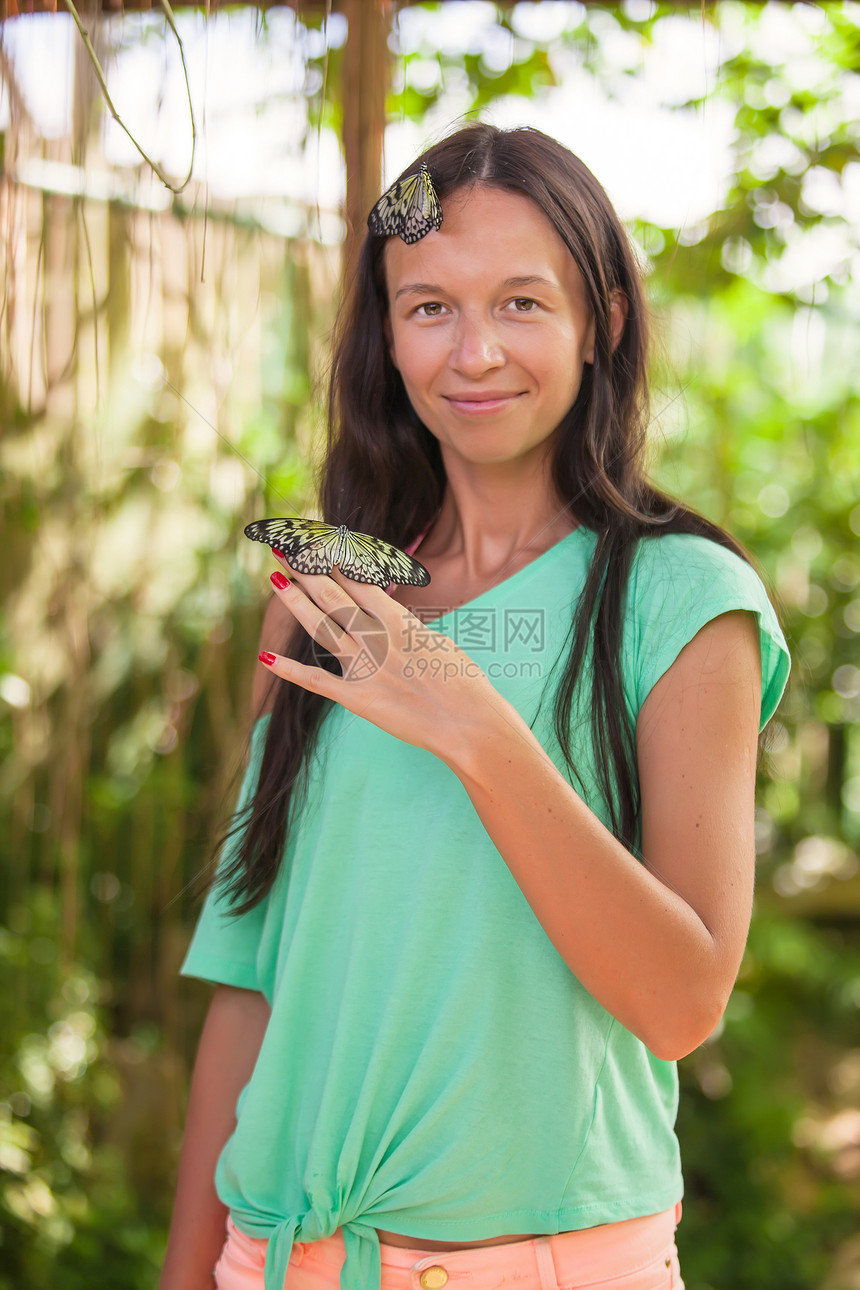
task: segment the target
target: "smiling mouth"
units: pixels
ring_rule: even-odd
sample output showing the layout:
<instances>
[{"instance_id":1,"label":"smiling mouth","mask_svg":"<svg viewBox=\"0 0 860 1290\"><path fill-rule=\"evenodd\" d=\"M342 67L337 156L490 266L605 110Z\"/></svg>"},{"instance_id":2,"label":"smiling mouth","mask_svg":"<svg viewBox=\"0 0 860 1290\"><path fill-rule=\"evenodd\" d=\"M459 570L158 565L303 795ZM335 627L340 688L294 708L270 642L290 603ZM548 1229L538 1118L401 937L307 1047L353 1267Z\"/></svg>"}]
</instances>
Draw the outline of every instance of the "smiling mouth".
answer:
<instances>
[{"instance_id":1,"label":"smiling mouth","mask_svg":"<svg viewBox=\"0 0 860 1290\"><path fill-rule=\"evenodd\" d=\"M479 394L468 394L443 396L455 409L463 411L469 414L478 414L482 412L488 412L501 408L522 396L523 392L504 392L489 391Z\"/></svg>"}]
</instances>

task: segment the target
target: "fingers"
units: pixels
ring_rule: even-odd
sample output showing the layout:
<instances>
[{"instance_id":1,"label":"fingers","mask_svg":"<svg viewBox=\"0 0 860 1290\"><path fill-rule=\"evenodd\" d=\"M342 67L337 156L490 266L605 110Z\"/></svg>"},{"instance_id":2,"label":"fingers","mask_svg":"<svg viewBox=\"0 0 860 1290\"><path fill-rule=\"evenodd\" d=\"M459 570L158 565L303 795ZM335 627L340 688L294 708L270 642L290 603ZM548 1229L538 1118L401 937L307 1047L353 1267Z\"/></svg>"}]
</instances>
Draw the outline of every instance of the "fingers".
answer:
<instances>
[{"instance_id":1,"label":"fingers","mask_svg":"<svg viewBox=\"0 0 860 1290\"><path fill-rule=\"evenodd\" d=\"M316 600L300 586L297 579L310 582L332 583L325 577L319 578L296 574L286 565L292 576L290 581L278 572L270 576L276 593L313 640L334 654L342 653L350 648L351 642L346 630L347 622L339 623L337 619L337 610L343 617L347 606L319 605L317 600L332 602L331 591L315 589ZM351 610L356 613L354 605Z\"/></svg>"},{"instance_id":2,"label":"fingers","mask_svg":"<svg viewBox=\"0 0 860 1290\"><path fill-rule=\"evenodd\" d=\"M356 608L373 618L380 618L392 602L383 589L375 585L361 583L347 577L335 565L330 575L313 575L301 573L293 569L284 553L272 547L272 554L278 559L290 578L300 586L323 611L348 632L355 623Z\"/></svg>"},{"instance_id":3,"label":"fingers","mask_svg":"<svg viewBox=\"0 0 860 1290\"><path fill-rule=\"evenodd\" d=\"M341 703L355 711L346 695L353 692L353 663L363 662L358 679L374 674L387 650L387 637L383 626L356 603L359 597L352 598L352 589L361 587L334 570L332 575L306 575L293 569L284 554L272 549L289 578L279 572L270 576L276 593L312 638L337 658L343 674L339 678L324 668L304 665L295 660L265 651L258 655L260 662L282 679Z\"/></svg>"},{"instance_id":4,"label":"fingers","mask_svg":"<svg viewBox=\"0 0 860 1290\"><path fill-rule=\"evenodd\" d=\"M258 655L259 661L265 665L267 669L282 679L295 683L306 689L336 701L342 701L344 681L324 669L305 665L283 656L264 651Z\"/></svg>"}]
</instances>

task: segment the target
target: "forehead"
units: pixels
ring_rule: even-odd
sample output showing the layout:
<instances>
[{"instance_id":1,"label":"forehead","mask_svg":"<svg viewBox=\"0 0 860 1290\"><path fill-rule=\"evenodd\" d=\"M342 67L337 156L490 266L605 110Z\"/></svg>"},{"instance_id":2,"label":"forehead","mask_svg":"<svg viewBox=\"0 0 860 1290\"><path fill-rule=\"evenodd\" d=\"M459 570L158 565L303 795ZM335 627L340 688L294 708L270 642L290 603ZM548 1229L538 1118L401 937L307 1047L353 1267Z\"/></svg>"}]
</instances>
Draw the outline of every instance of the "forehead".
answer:
<instances>
[{"instance_id":1,"label":"forehead","mask_svg":"<svg viewBox=\"0 0 860 1290\"><path fill-rule=\"evenodd\" d=\"M546 277L565 290L581 295L585 288L572 255L540 206L525 195L487 186L475 186L455 191L443 200L443 225L410 246L397 237L387 239L383 259L389 302L403 285L412 281L450 285L532 276Z\"/></svg>"}]
</instances>

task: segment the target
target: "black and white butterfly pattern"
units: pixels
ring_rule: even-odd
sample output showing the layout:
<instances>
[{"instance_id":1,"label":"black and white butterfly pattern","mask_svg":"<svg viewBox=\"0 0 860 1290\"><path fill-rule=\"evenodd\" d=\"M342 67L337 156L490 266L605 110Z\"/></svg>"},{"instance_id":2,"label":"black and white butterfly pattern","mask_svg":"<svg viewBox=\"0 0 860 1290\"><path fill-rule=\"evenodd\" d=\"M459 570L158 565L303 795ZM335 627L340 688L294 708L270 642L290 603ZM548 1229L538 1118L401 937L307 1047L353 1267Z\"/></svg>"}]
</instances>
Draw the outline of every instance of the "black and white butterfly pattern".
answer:
<instances>
[{"instance_id":1,"label":"black and white butterfly pattern","mask_svg":"<svg viewBox=\"0 0 860 1290\"><path fill-rule=\"evenodd\" d=\"M430 583L430 573L417 560L385 541L367 534L352 531L344 525L337 526L304 518L272 518L253 522L243 530L248 538L262 542L283 552L291 566L303 574L330 574L335 564L351 580L386 588L390 584L425 586Z\"/></svg>"},{"instance_id":2,"label":"black and white butterfly pattern","mask_svg":"<svg viewBox=\"0 0 860 1290\"><path fill-rule=\"evenodd\" d=\"M373 208L368 218L368 226L372 234L379 236L399 235L405 243L410 244L417 242L432 230L440 228L442 223L442 209L432 183L427 165L423 162L418 171L393 185L382 195Z\"/></svg>"}]
</instances>

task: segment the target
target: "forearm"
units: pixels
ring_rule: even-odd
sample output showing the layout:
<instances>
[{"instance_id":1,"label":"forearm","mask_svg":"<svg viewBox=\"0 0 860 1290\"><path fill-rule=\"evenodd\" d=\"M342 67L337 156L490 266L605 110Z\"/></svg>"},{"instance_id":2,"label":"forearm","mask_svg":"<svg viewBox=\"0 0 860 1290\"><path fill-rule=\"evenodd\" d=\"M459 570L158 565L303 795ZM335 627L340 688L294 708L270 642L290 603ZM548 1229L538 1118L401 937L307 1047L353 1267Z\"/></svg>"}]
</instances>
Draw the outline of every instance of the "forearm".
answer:
<instances>
[{"instance_id":1,"label":"forearm","mask_svg":"<svg viewBox=\"0 0 860 1290\"><path fill-rule=\"evenodd\" d=\"M169 1240L158 1290L213 1290L212 1271L224 1244L227 1211L217 1195L214 1183L215 1167L222 1148L235 1127L235 1104L240 1092L252 1074L270 1012L263 996L256 992L220 986L214 995L202 1032L191 1083Z\"/></svg>"},{"instance_id":2,"label":"forearm","mask_svg":"<svg viewBox=\"0 0 860 1290\"><path fill-rule=\"evenodd\" d=\"M731 985L712 934L692 907L620 844L561 775L521 717L502 700L454 742L456 752L445 759L462 782L484 826L555 948L588 991L659 1056L677 1056L701 1042L717 1021Z\"/></svg>"}]
</instances>

